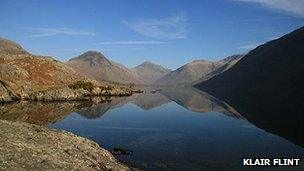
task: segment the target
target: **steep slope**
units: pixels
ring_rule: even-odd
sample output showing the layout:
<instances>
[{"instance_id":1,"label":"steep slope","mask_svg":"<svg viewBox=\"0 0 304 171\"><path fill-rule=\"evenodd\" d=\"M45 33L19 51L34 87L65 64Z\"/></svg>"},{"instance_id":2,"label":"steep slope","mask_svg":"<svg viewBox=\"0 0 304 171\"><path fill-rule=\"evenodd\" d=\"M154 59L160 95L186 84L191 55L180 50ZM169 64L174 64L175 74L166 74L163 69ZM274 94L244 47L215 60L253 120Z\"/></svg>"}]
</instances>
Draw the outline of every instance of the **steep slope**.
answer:
<instances>
[{"instance_id":1,"label":"steep slope","mask_svg":"<svg viewBox=\"0 0 304 171\"><path fill-rule=\"evenodd\" d=\"M196 87L253 87L257 88L262 87L267 88L276 87L274 88L284 87L288 88L299 87L304 84L304 79L303 75L304 71L304 27L299 29L276 40L271 41L258 47L250 52L245 56L235 65L225 72L210 79L204 82L197 84Z\"/></svg>"},{"instance_id":2,"label":"steep slope","mask_svg":"<svg viewBox=\"0 0 304 171\"><path fill-rule=\"evenodd\" d=\"M150 84L157 80L161 78L170 72L172 71L170 70L165 68L160 65L155 64L147 61L131 69L137 74L137 75L139 78L145 82L145 84Z\"/></svg>"},{"instance_id":3,"label":"steep slope","mask_svg":"<svg viewBox=\"0 0 304 171\"><path fill-rule=\"evenodd\" d=\"M235 65L225 72L214 77L204 82L200 83L194 86L222 99L231 105L243 115L248 120L257 126L265 130L288 139L302 146L304 145L304 109L303 105L304 99L304 79L303 75L304 71L304 27L303 27L276 40L271 41L260 46L250 52L245 56Z\"/></svg>"},{"instance_id":4,"label":"steep slope","mask_svg":"<svg viewBox=\"0 0 304 171\"><path fill-rule=\"evenodd\" d=\"M246 56L243 54L236 54L238 55L233 55L225 58L216 62L214 62L215 65L215 69L207 75L207 77L199 79L202 80L206 80L210 78L227 70L237 63L243 56Z\"/></svg>"},{"instance_id":5,"label":"steep slope","mask_svg":"<svg viewBox=\"0 0 304 171\"><path fill-rule=\"evenodd\" d=\"M50 57L32 55L23 50L21 46L16 43L4 39L0 39L1 48L0 49L0 102L6 102L19 99L32 100L43 100L47 101L58 100L71 100L82 99L86 96L100 94L105 87L102 86L92 80L86 79L78 75L74 70L62 63Z\"/></svg>"},{"instance_id":6,"label":"steep slope","mask_svg":"<svg viewBox=\"0 0 304 171\"><path fill-rule=\"evenodd\" d=\"M163 85L190 85L200 80L205 80L210 78L226 70L235 64L238 60L242 58L243 55L233 55L235 56L231 56L219 61L213 62L203 60L199 60L193 61L181 67L174 71L173 71L166 75L162 78L156 81L156 84Z\"/></svg>"},{"instance_id":7,"label":"steep slope","mask_svg":"<svg viewBox=\"0 0 304 171\"><path fill-rule=\"evenodd\" d=\"M108 60L102 53L93 51L88 51L77 57L70 59L66 64L72 67L75 71L81 75L86 76L90 78L95 79L99 81L103 81L107 82L125 84L135 83L139 83L142 81L136 77L135 73L131 70L122 65Z\"/></svg>"},{"instance_id":8,"label":"steep slope","mask_svg":"<svg viewBox=\"0 0 304 171\"><path fill-rule=\"evenodd\" d=\"M236 54L238 55L233 55L218 61L214 62L213 61L214 67L214 69L209 73L198 80L193 82L192 81L192 85L194 85L201 82L209 79L227 70L237 63L244 55L245 54Z\"/></svg>"}]
</instances>

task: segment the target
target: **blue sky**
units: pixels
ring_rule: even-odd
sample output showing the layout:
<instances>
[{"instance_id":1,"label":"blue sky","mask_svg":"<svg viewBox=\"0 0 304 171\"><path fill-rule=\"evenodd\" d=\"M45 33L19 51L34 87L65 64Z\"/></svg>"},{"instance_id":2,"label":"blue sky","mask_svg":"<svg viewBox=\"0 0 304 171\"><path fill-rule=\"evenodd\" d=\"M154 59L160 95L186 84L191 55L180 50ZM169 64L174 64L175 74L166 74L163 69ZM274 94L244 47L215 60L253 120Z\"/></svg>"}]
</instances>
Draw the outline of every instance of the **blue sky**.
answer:
<instances>
[{"instance_id":1,"label":"blue sky","mask_svg":"<svg viewBox=\"0 0 304 171\"><path fill-rule=\"evenodd\" d=\"M151 61L173 69L193 60L202 59L214 61L230 55L246 52L258 45L288 33L304 25L304 0L181 0L88 0L25 0L0 0L0 37L10 39L19 43L27 50L35 54L52 56L62 61L66 61L88 50L95 50L103 52L110 59L130 67L135 66L145 61Z\"/></svg>"}]
</instances>

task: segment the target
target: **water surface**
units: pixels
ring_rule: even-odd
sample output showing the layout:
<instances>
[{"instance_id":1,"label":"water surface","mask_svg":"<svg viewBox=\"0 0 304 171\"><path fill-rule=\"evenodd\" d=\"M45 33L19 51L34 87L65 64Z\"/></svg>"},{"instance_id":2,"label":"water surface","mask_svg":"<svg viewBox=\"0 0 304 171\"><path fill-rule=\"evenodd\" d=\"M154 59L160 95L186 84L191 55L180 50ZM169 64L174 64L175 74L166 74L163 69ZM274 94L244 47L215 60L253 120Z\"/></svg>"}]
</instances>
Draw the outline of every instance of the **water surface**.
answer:
<instances>
[{"instance_id":1,"label":"water surface","mask_svg":"<svg viewBox=\"0 0 304 171\"><path fill-rule=\"evenodd\" d=\"M7 106L1 106L0 118L5 119L23 121L43 125L47 125L52 128L67 130L79 135L93 140L110 151L115 147L121 147L133 150L133 155L120 155L116 157L130 165L147 170L202 170L206 169L213 170L221 169L230 170L249 169L242 167L242 158L303 158L304 150L300 145L279 136L273 132L271 133L257 127L234 108L227 103L208 94L197 90L188 88L189 89L165 89L156 93L148 92L127 97L113 98L110 102L95 104L63 103L55 104L51 103L45 104L30 103L22 104L11 104ZM258 169L269 169L266 167Z\"/></svg>"},{"instance_id":2,"label":"water surface","mask_svg":"<svg viewBox=\"0 0 304 171\"><path fill-rule=\"evenodd\" d=\"M184 89L174 90L170 89L155 93L149 93L137 94L131 97L114 99L109 103L99 105L72 113L63 120L51 125L52 128L62 129L70 131L93 140L110 151L115 147L122 147L130 149L134 151L133 155L125 156L116 156L120 159L131 165L148 170L192 170L215 169L242 169L242 158L286 158L303 157L304 149L283 138L260 129L245 118L232 107L226 103L203 92L192 89Z\"/></svg>"}]
</instances>

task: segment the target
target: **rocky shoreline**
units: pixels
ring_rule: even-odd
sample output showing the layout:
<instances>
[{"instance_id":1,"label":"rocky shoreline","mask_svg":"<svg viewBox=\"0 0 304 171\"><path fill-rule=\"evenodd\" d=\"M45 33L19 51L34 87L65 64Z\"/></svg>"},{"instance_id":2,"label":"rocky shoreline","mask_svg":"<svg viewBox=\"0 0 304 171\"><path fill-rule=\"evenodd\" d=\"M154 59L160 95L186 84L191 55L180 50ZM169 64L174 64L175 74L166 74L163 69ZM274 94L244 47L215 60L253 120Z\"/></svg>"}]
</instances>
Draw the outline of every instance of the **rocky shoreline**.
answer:
<instances>
[{"instance_id":1,"label":"rocky shoreline","mask_svg":"<svg viewBox=\"0 0 304 171\"><path fill-rule=\"evenodd\" d=\"M27 101L43 101L47 102L54 101L71 101L88 100L92 100L92 98L98 97L103 98L101 97L118 96L128 96L132 95L132 91L128 89L123 87L105 86L100 85L96 82L92 80L85 79L83 80L77 81L67 85L60 86L56 86L43 90L28 92L24 92L17 94L10 90L9 86L4 83L5 82L0 81L0 103L18 101L22 100Z\"/></svg>"},{"instance_id":2,"label":"rocky shoreline","mask_svg":"<svg viewBox=\"0 0 304 171\"><path fill-rule=\"evenodd\" d=\"M0 120L0 166L0 170L124 170L134 170L118 162L111 153L106 150L101 148L98 144L85 138L80 137L68 132L49 129L45 127L21 122L15 122Z\"/></svg>"}]
</instances>

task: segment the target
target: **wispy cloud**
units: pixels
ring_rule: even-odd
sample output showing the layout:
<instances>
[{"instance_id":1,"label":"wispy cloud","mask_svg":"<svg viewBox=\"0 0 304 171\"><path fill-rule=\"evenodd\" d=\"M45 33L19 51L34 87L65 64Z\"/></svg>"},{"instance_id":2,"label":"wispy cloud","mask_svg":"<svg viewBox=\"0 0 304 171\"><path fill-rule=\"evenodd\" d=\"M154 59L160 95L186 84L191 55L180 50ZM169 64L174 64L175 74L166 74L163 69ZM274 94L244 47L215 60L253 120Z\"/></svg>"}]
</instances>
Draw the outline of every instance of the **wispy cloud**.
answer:
<instances>
[{"instance_id":1,"label":"wispy cloud","mask_svg":"<svg viewBox=\"0 0 304 171\"><path fill-rule=\"evenodd\" d=\"M169 42L157 41L106 41L104 42L99 42L95 44L98 45L142 45L157 44L165 44Z\"/></svg>"},{"instance_id":2,"label":"wispy cloud","mask_svg":"<svg viewBox=\"0 0 304 171\"><path fill-rule=\"evenodd\" d=\"M230 1L248 2L253 3L257 3L269 8L275 9L287 12L299 17L304 17L304 0L232 0Z\"/></svg>"},{"instance_id":3,"label":"wispy cloud","mask_svg":"<svg viewBox=\"0 0 304 171\"><path fill-rule=\"evenodd\" d=\"M67 29L62 29L44 28L27 28L25 29L30 30L37 33L27 36L25 37L28 38L32 38L45 37L59 35L70 35L87 36L95 36L96 34L96 33L88 31L81 30Z\"/></svg>"},{"instance_id":4,"label":"wispy cloud","mask_svg":"<svg viewBox=\"0 0 304 171\"><path fill-rule=\"evenodd\" d=\"M177 15L172 17L159 19L151 18L145 18L127 21L123 21L123 24L140 34L149 37L159 39L177 39L186 38L187 36L186 32L187 22L187 18L183 15Z\"/></svg>"}]
</instances>

